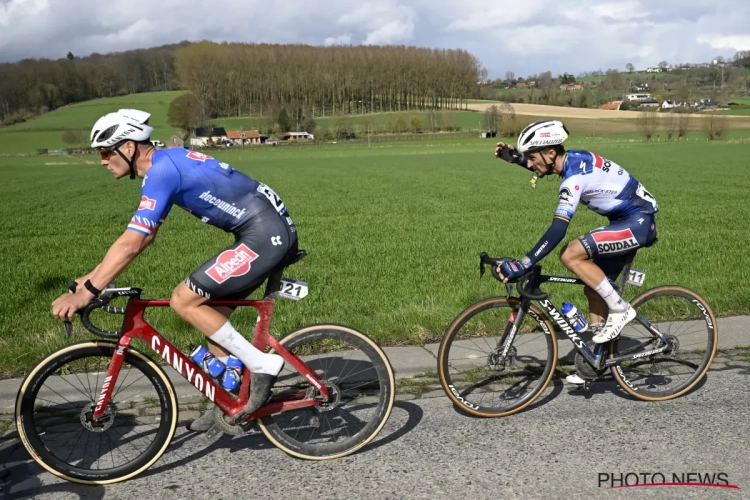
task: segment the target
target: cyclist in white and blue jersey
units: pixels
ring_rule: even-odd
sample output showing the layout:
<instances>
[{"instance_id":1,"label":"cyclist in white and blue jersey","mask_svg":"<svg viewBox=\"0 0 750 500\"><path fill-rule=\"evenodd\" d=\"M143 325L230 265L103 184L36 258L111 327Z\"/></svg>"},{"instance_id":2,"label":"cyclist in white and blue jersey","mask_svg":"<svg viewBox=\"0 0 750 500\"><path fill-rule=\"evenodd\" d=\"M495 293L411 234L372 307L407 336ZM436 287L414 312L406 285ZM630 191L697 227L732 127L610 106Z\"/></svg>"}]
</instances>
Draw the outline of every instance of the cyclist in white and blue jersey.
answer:
<instances>
[{"instance_id":1,"label":"cyclist in white and blue jersey","mask_svg":"<svg viewBox=\"0 0 750 500\"><path fill-rule=\"evenodd\" d=\"M562 241L579 202L595 212L608 218L610 223L581 236L564 247L560 256L561 262L585 283L585 293L588 300L592 325L606 321L593 338L594 343L605 343L617 337L624 326L635 318L636 312L614 289L609 279L616 279L624 267L626 258L642 247L649 247L657 241L655 218L658 208L656 200L635 178L619 165L595 153L583 150L565 150L562 145L570 134L562 122L554 120L533 122L521 132L516 148L499 142L495 152L497 157L531 170L539 177L554 174L563 177L559 192L559 202L549 229L530 252L520 260L505 262L497 269L505 281L519 277L548 254ZM583 384L584 380L574 373L566 379L572 383Z\"/></svg>"},{"instance_id":2,"label":"cyclist in white and blue jersey","mask_svg":"<svg viewBox=\"0 0 750 500\"><path fill-rule=\"evenodd\" d=\"M118 179L127 176L143 178L140 203L124 232L110 248L102 261L94 270L77 280L76 292L62 295L52 304L53 315L62 320L71 320L75 311L84 307L127 267L154 239L173 205L177 205L202 221L234 235L235 241L200 266L173 290L170 306L184 319L209 338L209 350L225 363L230 353L240 359L252 372L250 400L241 415L248 415L264 404L271 388L284 363L280 355L262 353L235 330L229 320L233 308L208 306L209 299L244 299L257 289L274 270L296 255L298 247L296 229L285 204L272 189L208 155L181 148L157 151L149 140L153 129L148 123L150 115L140 110L122 109L99 119L91 131L91 146L100 152L101 162ZM206 431L213 423L213 412L209 412L189 425L189 430Z\"/></svg>"}]
</instances>

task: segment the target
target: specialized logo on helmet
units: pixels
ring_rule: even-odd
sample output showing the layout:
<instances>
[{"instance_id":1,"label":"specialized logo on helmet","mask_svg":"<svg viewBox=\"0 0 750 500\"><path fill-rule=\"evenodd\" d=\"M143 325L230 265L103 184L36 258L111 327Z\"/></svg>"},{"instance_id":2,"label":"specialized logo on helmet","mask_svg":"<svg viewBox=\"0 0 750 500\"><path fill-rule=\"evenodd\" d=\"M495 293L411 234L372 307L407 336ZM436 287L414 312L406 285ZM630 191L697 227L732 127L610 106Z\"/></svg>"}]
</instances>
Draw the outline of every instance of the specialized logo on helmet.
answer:
<instances>
[{"instance_id":1,"label":"specialized logo on helmet","mask_svg":"<svg viewBox=\"0 0 750 500\"><path fill-rule=\"evenodd\" d=\"M569 134L563 123L557 120L541 120L533 123L527 126L520 134L517 145L517 149L521 153L537 150L547 146L552 146L561 144L568 138Z\"/></svg>"},{"instance_id":2,"label":"specialized logo on helmet","mask_svg":"<svg viewBox=\"0 0 750 500\"><path fill-rule=\"evenodd\" d=\"M602 231L591 234L597 245L598 252L601 254L618 252L639 246L638 242L635 238L630 228L618 231Z\"/></svg>"},{"instance_id":3,"label":"specialized logo on helmet","mask_svg":"<svg viewBox=\"0 0 750 500\"><path fill-rule=\"evenodd\" d=\"M251 262L258 258L258 254L249 248L243 243L236 248L227 250L221 253L218 257L215 264L204 272L216 282L220 284L233 277L241 276L247 273L251 267Z\"/></svg>"},{"instance_id":4,"label":"specialized logo on helmet","mask_svg":"<svg viewBox=\"0 0 750 500\"><path fill-rule=\"evenodd\" d=\"M155 199L151 199L147 197L145 195L141 197L141 200L139 205L138 210L153 210L155 209L156 201Z\"/></svg>"}]
</instances>

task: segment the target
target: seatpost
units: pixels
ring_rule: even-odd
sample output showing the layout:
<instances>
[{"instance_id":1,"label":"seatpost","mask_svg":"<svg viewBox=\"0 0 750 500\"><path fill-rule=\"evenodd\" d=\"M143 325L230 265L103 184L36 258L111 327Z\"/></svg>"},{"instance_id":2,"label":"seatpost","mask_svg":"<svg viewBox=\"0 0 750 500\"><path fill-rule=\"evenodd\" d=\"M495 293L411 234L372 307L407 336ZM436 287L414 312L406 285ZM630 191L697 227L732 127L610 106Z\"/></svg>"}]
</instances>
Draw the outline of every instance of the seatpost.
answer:
<instances>
[{"instance_id":1,"label":"seatpost","mask_svg":"<svg viewBox=\"0 0 750 500\"><path fill-rule=\"evenodd\" d=\"M284 268L281 267L274 271L268 279L266 287L264 294L264 300L274 300L277 298L280 288L282 276Z\"/></svg>"},{"instance_id":2,"label":"seatpost","mask_svg":"<svg viewBox=\"0 0 750 500\"><path fill-rule=\"evenodd\" d=\"M620 277L615 284L615 288L619 295L623 296L622 295L626 285L626 282L629 276L631 268L632 263L634 259L635 254L631 253L626 259L626 263L623 269Z\"/></svg>"}]
</instances>

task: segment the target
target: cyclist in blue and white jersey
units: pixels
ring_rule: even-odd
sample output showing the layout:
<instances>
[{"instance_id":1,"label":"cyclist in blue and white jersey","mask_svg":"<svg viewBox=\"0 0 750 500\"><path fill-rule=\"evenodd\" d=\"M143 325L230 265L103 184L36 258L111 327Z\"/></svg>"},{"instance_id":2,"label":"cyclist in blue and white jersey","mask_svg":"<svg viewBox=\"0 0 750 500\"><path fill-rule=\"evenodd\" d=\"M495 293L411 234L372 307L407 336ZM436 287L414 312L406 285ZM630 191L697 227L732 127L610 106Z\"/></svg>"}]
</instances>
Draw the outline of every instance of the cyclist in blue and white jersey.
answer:
<instances>
[{"instance_id":1,"label":"cyclist in blue and white jersey","mask_svg":"<svg viewBox=\"0 0 750 500\"><path fill-rule=\"evenodd\" d=\"M150 115L140 110L122 109L98 119L91 132L91 146L100 152L102 165L106 166L117 180L128 175L143 179L140 203L125 231L110 248L101 262L94 270L77 280L76 292L60 296L52 305L53 316L62 320L71 320L75 312L84 307L127 267L154 240L173 204L184 209L202 221L234 235L236 241L200 266L174 289L170 301L173 310L208 337L210 351L225 363L230 353L240 359L252 372L250 400L239 416L248 415L264 404L271 388L284 363L280 356L261 352L236 331L228 319L234 308L208 306L209 299L244 299L260 286L277 267L296 255L298 247L296 229L285 205L276 193L267 186L207 155L181 148L157 151L149 140L153 129L148 123ZM205 431L213 425L213 411L190 424L190 430Z\"/></svg>"},{"instance_id":2,"label":"cyclist in blue and white jersey","mask_svg":"<svg viewBox=\"0 0 750 500\"><path fill-rule=\"evenodd\" d=\"M592 325L606 321L593 338L594 343L605 343L617 337L624 326L635 318L636 312L614 289L608 278L616 279L624 267L626 258L642 247L649 247L657 241L655 221L658 205L653 196L631 175L619 165L595 153L583 150L565 150L562 144L570 135L562 122L554 120L533 122L521 132L516 148L499 142L495 152L497 157L531 170L539 177L554 174L563 177L559 192L559 202L549 229L530 252L520 260L505 262L497 269L504 281L519 277L548 254L562 241L579 202L595 212L608 218L609 224L581 236L564 247L560 256L560 261L586 284L584 291L588 301ZM584 380L576 374L566 377L570 383L583 384Z\"/></svg>"}]
</instances>

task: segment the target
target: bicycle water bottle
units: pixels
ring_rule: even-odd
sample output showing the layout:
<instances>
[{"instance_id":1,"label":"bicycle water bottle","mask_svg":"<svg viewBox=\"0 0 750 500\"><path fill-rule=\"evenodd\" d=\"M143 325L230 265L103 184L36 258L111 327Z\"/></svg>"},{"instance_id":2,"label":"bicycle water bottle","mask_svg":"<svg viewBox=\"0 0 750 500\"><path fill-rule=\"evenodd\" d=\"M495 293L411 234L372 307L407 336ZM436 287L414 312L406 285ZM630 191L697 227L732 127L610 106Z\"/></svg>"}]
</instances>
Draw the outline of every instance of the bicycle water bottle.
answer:
<instances>
[{"instance_id":1,"label":"bicycle water bottle","mask_svg":"<svg viewBox=\"0 0 750 500\"><path fill-rule=\"evenodd\" d=\"M241 377L244 366L240 360L234 356L230 355L226 364L226 369L223 374L221 380L221 384L223 388L229 391L234 391L240 388Z\"/></svg>"},{"instance_id":2,"label":"bicycle water bottle","mask_svg":"<svg viewBox=\"0 0 750 500\"><path fill-rule=\"evenodd\" d=\"M221 376L225 369L225 366L223 362L215 357L206 347L199 345L194 347L190 355L190 358L201 367L208 374L213 378L217 378Z\"/></svg>"},{"instance_id":3,"label":"bicycle water bottle","mask_svg":"<svg viewBox=\"0 0 750 500\"><path fill-rule=\"evenodd\" d=\"M588 327L588 323L584 316L582 315L572 303L564 302L562 308L562 312L576 332L580 333L585 331Z\"/></svg>"}]
</instances>

